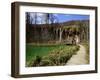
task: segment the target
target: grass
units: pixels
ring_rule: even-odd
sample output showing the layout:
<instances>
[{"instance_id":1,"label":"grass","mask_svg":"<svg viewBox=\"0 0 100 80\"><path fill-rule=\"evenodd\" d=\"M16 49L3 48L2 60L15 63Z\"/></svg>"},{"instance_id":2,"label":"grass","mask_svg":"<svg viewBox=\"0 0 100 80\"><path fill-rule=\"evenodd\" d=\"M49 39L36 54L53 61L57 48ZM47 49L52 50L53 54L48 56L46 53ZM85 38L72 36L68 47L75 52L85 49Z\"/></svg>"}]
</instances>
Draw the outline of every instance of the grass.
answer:
<instances>
[{"instance_id":1,"label":"grass","mask_svg":"<svg viewBox=\"0 0 100 80\"><path fill-rule=\"evenodd\" d=\"M36 56L42 56L46 55L51 51L59 48L65 45L58 45L54 46L56 45L48 46L44 46L30 45L26 45L26 61L29 61L30 59L35 57Z\"/></svg>"},{"instance_id":2,"label":"grass","mask_svg":"<svg viewBox=\"0 0 100 80\"><path fill-rule=\"evenodd\" d=\"M49 66L56 65L63 65L63 63L66 63L69 58L74 54L76 53L76 51L80 48L78 46L74 45L41 45L43 46L37 45L26 45L26 66L30 67L33 66L44 66L51 65Z\"/></svg>"}]
</instances>

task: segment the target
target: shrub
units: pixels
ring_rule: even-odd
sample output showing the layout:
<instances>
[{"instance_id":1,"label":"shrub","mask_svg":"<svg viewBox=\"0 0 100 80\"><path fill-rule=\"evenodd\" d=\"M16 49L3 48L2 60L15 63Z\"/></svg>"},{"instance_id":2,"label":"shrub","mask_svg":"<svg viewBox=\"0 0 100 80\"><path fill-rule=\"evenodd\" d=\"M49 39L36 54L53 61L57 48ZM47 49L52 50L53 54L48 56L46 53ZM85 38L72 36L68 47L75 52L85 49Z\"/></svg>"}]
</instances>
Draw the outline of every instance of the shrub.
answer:
<instances>
[{"instance_id":1,"label":"shrub","mask_svg":"<svg viewBox=\"0 0 100 80\"><path fill-rule=\"evenodd\" d=\"M50 64L51 64L49 60L43 60L40 62L40 66L48 66L46 65L50 66Z\"/></svg>"},{"instance_id":2,"label":"shrub","mask_svg":"<svg viewBox=\"0 0 100 80\"><path fill-rule=\"evenodd\" d=\"M39 66L42 59L43 58L39 56L35 56L35 58L34 58L32 66Z\"/></svg>"},{"instance_id":3,"label":"shrub","mask_svg":"<svg viewBox=\"0 0 100 80\"><path fill-rule=\"evenodd\" d=\"M77 54L75 53L79 50L79 46L74 46L76 45L68 47L64 46L65 47L62 46L57 49L54 50L49 53L49 55L43 57L37 56L34 58L32 66L54 66L61 65L65 65L70 58L71 58L73 54Z\"/></svg>"}]
</instances>

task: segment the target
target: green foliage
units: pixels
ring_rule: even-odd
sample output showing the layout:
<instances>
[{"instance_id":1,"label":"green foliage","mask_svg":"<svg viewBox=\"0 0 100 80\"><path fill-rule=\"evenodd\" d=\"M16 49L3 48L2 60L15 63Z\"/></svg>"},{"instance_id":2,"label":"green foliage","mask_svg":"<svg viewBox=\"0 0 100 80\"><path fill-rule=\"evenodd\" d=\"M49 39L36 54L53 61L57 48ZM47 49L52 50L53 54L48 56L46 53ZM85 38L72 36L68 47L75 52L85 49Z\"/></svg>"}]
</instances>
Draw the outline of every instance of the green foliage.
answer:
<instances>
[{"instance_id":1,"label":"green foliage","mask_svg":"<svg viewBox=\"0 0 100 80\"><path fill-rule=\"evenodd\" d=\"M36 57L32 60L31 64L27 65L30 66L35 66L33 67L38 66L54 66L65 65L67 62L72 56L72 55L77 54L75 53L79 50L79 46L73 45L62 45L64 46L60 46L52 50L47 54L49 55L41 56L34 56Z\"/></svg>"},{"instance_id":2,"label":"green foliage","mask_svg":"<svg viewBox=\"0 0 100 80\"><path fill-rule=\"evenodd\" d=\"M34 60L33 61L32 66L39 66L40 63L42 59L43 58L39 56L35 56Z\"/></svg>"},{"instance_id":3,"label":"green foliage","mask_svg":"<svg viewBox=\"0 0 100 80\"><path fill-rule=\"evenodd\" d=\"M41 56L48 55L48 53L49 53L53 50L58 48L59 46L60 45L56 46L44 46L30 45L26 45L26 61L29 61L33 59L34 58L36 58L34 57L38 55Z\"/></svg>"}]
</instances>

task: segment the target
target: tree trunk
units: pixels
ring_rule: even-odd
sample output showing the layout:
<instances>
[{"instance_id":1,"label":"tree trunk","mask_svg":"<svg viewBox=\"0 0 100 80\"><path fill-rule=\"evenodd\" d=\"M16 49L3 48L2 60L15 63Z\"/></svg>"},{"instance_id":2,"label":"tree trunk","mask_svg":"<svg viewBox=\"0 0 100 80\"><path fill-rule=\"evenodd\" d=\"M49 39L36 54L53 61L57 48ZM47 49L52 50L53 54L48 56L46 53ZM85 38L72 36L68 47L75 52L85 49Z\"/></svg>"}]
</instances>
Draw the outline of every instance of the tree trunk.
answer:
<instances>
[{"instance_id":1,"label":"tree trunk","mask_svg":"<svg viewBox=\"0 0 100 80\"><path fill-rule=\"evenodd\" d=\"M62 40L62 32L63 32L60 27L59 31L60 29L59 34L59 42L63 41Z\"/></svg>"}]
</instances>

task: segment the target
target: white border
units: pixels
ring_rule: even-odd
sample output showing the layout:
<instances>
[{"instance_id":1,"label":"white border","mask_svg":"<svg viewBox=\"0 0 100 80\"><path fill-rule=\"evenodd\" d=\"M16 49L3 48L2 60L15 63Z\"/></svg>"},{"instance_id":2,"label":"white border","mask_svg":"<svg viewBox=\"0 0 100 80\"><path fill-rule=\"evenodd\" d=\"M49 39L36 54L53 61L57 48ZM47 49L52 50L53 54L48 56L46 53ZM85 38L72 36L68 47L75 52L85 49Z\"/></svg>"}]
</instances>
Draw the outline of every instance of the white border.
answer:
<instances>
[{"instance_id":1,"label":"white border","mask_svg":"<svg viewBox=\"0 0 100 80\"><path fill-rule=\"evenodd\" d=\"M57 8L43 7L27 6L20 6L20 12L19 10L20 14L19 12L20 16L19 15L20 19L20 23L19 21L20 25L19 28L20 32L19 30L20 34L20 43L19 47L20 51L19 50L19 55L20 63L19 61L20 66L19 67L20 71L19 69L20 72L18 73L23 74L33 74L48 73L63 72L69 72L78 71L82 71L95 70L95 12L92 10L87 10L77 9L61 8ZM90 15L90 64L88 65L82 65L66 66L55 66L51 67L53 66L49 67L38 67L26 68L25 65L25 41L26 43L25 36L25 12L38 12L53 13L60 13L73 14L77 14Z\"/></svg>"}]
</instances>

